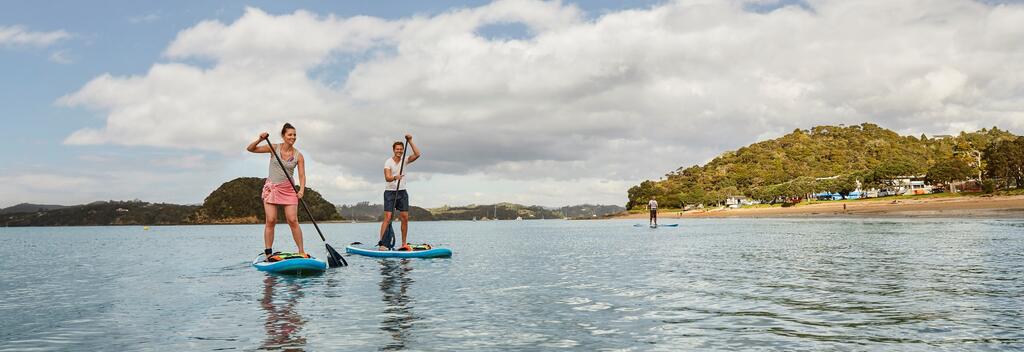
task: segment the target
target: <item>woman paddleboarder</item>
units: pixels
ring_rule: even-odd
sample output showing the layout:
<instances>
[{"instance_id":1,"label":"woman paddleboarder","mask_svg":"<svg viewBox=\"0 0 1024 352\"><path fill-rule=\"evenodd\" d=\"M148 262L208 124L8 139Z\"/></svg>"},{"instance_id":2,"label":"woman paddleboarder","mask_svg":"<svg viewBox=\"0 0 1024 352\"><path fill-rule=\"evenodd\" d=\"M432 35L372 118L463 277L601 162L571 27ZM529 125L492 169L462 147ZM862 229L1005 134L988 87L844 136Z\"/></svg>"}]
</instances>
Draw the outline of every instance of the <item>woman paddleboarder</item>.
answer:
<instances>
[{"instance_id":1,"label":"woman paddleboarder","mask_svg":"<svg viewBox=\"0 0 1024 352\"><path fill-rule=\"evenodd\" d=\"M303 235L298 221L297 214L299 199L303 197L306 181L303 156L294 146L296 139L296 129L289 123L285 123L281 131L281 135L284 142L272 146L287 170L287 175L273 155L270 156L269 175L263 187L262 196L266 221L264 233L265 253L268 258L273 252L274 233L279 206L283 207L286 220L291 230L293 238L301 255L305 255L303 244ZM261 141L268 138L269 134L263 131L258 138L247 146L248 151L254 153L271 153L271 147L264 145L259 145ZM296 191L288 176L293 175L296 167L298 168L299 190Z\"/></svg>"}]
</instances>

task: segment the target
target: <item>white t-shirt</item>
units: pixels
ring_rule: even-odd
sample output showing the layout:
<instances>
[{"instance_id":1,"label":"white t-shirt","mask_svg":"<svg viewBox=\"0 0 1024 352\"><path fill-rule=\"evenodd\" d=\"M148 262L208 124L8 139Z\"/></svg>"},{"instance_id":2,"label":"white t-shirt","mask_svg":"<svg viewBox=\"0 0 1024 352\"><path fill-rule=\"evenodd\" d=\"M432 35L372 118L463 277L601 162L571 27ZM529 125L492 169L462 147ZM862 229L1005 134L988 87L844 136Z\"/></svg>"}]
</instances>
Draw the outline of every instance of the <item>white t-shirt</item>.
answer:
<instances>
[{"instance_id":1,"label":"white t-shirt","mask_svg":"<svg viewBox=\"0 0 1024 352\"><path fill-rule=\"evenodd\" d=\"M650 209L652 210L657 209L658 206L657 201L652 199L653 200L650 200L648 204Z\"/></svg>"},{"instance_id":2,"label":"white t-shirt","mask_svg":"<svg viewBox=\"0 0 1024 352\"><path fill-rule=\"evenodd\" d=\"M391 175L394 176L398 175L400 169L402 175L407 175L410 163L408 160L412 156L408 156L404 168L402 168L401 162L395 162L393 157L387 158L384 164L384 169L391 169ZM395 181L387 182L384 190L392 191L396 190L396 186L401 187L397 190L405 190L407 184L409 180L408 178L403 178L400 185L396 184L399 182Z\"/></svg>"}]
</instances>

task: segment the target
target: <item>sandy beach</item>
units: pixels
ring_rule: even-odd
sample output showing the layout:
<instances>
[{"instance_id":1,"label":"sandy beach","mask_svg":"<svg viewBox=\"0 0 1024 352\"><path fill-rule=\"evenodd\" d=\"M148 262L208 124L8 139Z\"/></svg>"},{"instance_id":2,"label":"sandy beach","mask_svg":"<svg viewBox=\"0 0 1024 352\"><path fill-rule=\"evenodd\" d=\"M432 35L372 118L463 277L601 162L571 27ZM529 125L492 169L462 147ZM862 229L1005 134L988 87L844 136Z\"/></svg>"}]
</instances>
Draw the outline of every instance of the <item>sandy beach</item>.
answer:
<instances>
[{"instance_id":1,"label":"sandy beach","mask_svg":"<svg viewBox=\"0 0 1024 352\"><path fill-rule=\"evenodd\" d=\"M911 198L822 202L791 207L751 208L730 209L715 208L682 212L676 211L659 212L659 218L665 219L672 218L764 218L787 217L933 217L937 218L958 217L987 218L1024 218L1024 195L986 197L976 196L929 198L924 197L917 199ZM645 212L621 216L617 218L640 219L647 219L649 215Z\"/></svg>"}]
</instances>

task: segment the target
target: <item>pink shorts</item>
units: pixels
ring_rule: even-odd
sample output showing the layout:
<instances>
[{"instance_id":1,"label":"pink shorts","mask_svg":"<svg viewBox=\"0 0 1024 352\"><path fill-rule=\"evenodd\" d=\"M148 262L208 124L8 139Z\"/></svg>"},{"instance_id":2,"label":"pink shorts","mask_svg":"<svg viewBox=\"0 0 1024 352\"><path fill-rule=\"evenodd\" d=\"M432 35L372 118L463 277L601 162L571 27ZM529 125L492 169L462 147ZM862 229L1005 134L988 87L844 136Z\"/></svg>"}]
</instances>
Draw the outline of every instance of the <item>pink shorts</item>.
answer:
<instances>
[{"instance_id":1,"label":"pink shorts","mask_svg":"<svg viewBox=\"0 0 1024 352\"><path fill-rule=\"evenodd\" d=\"M267 178L262 191L262 198L265 203L281 205L294 205L298 204L298 198L294 188L290 181L285 181L275 184L271 183L271 181Z\"/></svg>"}]
</instances>

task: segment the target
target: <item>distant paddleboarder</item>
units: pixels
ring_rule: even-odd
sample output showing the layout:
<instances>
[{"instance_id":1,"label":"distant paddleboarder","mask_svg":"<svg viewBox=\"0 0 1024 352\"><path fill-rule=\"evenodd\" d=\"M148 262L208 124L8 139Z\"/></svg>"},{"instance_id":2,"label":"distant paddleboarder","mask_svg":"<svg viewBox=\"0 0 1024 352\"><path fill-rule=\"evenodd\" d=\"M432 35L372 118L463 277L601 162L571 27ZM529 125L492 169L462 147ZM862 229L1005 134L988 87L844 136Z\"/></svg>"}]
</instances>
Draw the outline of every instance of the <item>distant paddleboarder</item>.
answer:
<instances>
[{"instance_id":1,"label":"distant paddleboarder","mask_svg":"<svg viewBox=\"0 0 1024 352\"><path fill-rule=\"evenodd\" d=\"M391 221L393 211L397 208L400 213L402 240L400 250L411 250L407 240L408 224L409 197L406 190L407 180L404 179L407 173L409 165L420 157L420 151L413 141L411 134L406 134L405 139L412 151L412 155L407 156L403 166L402 159L405 151L405 147L402 141L395 141L392 145L393 156L384 161L384 176L386 183L384 195L384 217L380 231L380 240L378 244L378 250L389 250L384 241L384 235Z\"/></svg>"},{"instance_id":2,"label":"distant paddleboarder","mask_svg":"<svg viewBox=\"0 0 1024 352\"><path fill-rule=\"evenodd\" d=\"M657 212L658 204L654 196L651 196L650 201L649 199L648 207L650 211L650 217L649 222L651 226L657 226Z\"/></svg>"},{"instance_id":3,"label":"distant paddleboarder","mask_svg":"<svg viewBox=\"0 0 1024 352\"><path fill-rule=\"evenodd\" d=\"M272 248L274 239L274 233L278 212L278 206L283 207L285 216L300 254L305 254L303 244L303 235L298 221L297 214L299 199L303 197L306 181L303 156L294 146L297 137L295 128L289 123L285 123L281 131L281 135L284 142L272 146L284 165L284 170L272 154L270 157L269 174L263 187L262 196L266 220L264 234L265 248L264 252L268 258L274 253ZM260 134L258 138L247 146L247 151L254 153L271 153L270 146L260 144L263 140L268 138L269 134L265 132ZM299 191L296 191L288 176L293 175L296 167L298 168ZM285 168L289 174L285 175Z\"/></svg>"}]
</instances>

